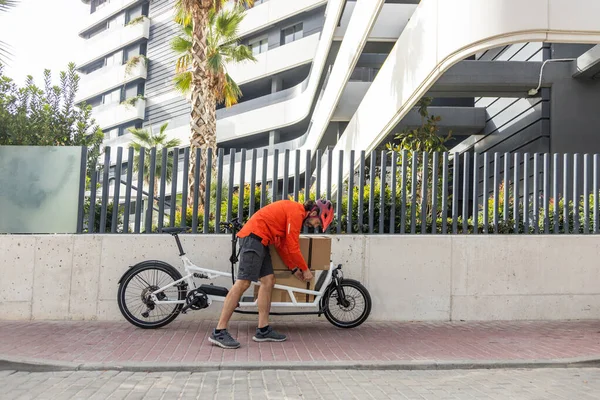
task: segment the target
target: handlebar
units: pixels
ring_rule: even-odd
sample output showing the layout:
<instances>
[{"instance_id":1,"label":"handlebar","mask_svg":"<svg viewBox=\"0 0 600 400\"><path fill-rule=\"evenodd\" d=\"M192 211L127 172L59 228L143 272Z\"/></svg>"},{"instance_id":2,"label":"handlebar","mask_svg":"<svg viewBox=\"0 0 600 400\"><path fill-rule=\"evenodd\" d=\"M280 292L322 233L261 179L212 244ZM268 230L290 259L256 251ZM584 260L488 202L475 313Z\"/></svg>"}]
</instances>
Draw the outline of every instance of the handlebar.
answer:
<instances>
[{"instance_id":1,"label":"handlebar","mask_svg":"<svg viewBox=\"0 0 600 400\"><path fill-rule=\"evenodd\" d=\"M225 229L233 232L233 230L238 231L242 228L242 224L239 222L239 218L235 218L230 221L218 223L220 227L224 227Z\"/></svg>"}]
</instances>

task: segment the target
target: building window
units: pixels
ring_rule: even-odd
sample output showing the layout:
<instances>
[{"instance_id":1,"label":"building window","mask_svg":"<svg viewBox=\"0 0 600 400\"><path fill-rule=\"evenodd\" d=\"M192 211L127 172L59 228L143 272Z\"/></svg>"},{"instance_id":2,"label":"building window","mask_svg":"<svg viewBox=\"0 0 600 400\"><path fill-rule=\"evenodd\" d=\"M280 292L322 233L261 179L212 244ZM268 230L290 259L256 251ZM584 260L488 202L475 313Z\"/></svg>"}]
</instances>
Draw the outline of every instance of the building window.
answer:
<instances>
[{"instance_id":1,"label":"building window","mask_svg":"<svg viewBox=\"0 0 600 400\"><path fill-rule=\"evenodd\" d=\"M136 44L127 48L123 51L123 59L122 61L124 65L126 63L134 57L139 56L140 54L145 56L146 54L146 43L142 43L140 44Z\"/></svg>"},{"instance_id":2,"label":"building window","mask_svg":"<svg viewBox=\"0 0 600 400\"><path fill-rule=\"evenodd\" d=\"M91 31L87 34L87 38L90 39L107 30L107 25L104 24L97 27Z\"/></svg>"},{"instance_id":3,"label":"building window","mask_svg":"<svg viewBox=\"0 0 600 400\"><path fill-rule=\"evenodd\" d=\"M119 128L113 128L109 130L104 132L105 137L105 141L106 140L116 139L119 135Z\"/></svg>"},{"instance_id":4,"label":"building window","mask_svg":"<svg viewBox=\"0 0 600 400\"><path fill-rule=\"evenodd\" d=\"M126 85L125 90L124 99L130 99L135 97L139 95L137 94L142 94L140 89L140 84L136 83L132 83L134 84L130 84Z\"/></svg>"},{"instance_id":5,"label":"building window","mask_svg":"<svg viewBox=\"0 0 600 400\"><path fill-rule=\"evenodd\" d=\"M112 66L119 66L123 64L123 50L116 51L117 52L95 61L86 67L83 71L84 73L89 74L102 69L106 67L109 68Z\"/></svg>"},{"instance_id":6,"label":"building window","mask_svg":"<svg viewBox=\"0 0 600 400\"><path fill-rule=\"evenodd\" d=\"M103 96L101 95L90 99L85 102L92 107L92 108L97 107L103 104Z\"/></svg>"},{"instance_id":7,"label":"building window","mask_svg":"<svg viewBox=\"0 0 600 400\"><path fill-rule=\"evenodd\" d=\"M122 51L117 51L117 52L110 55L105 58L105 65L106 67L122 65L123 61L123 55Z\"/></svg>"},{"instance_id":8,"label":"building window","mask_svg":"<svg viewBox=\"0 0 600 400\"><path fill-rule=\"evenodd\" d=\"M286 28L281 31L281 45L284 45L300 39L303 37L303 25L304 24L300 23L293 26Z\"/></svg>"},{"instance_id":9,"label":"building window","mask_svg":"<svg viewBox=\"0 0 600 400\"><path fill-rule=\"evenodd\" d=\"M124 53L123 59L124 63L125 63L134 57L140 55L140 46L139 44L130 47L124 50L123 55Z\"/></svg>"},{"instance_id":10,"label":"building window","mask_svg":"<svg viewBox=\"0 0 600 400\"><path fill-rule=\"evenodd\" d=\"M120 88L105 94L103 97L103 104L113 104L117 103L117 104L121 102L121 90Z\"/></svg>"},{"instance_id":11,"label":"building window","mask_svg":"<svg viewBox=\"0 0 600 400\"><path fill-rule=\"evenodd\" d=\"M129 129L133 128L137 129L141 129L142 127L142 123L140 122L135 122L137 123L133 123L126 125L122 126L119 130L119 136L125 135L130 133Z\"/></svg>"},{"instance_id":12,"label":"building window","mask_svg":"<svg viewBox=\"0 0 600 400\"><path fill-rule=\"evenodd\" d=\"M139 6L134 7L127 11L126 20L125 22L126 24L135 19L142 16L143 15L142 10L142 5L137 5Z\"/></svg>"},{"instance_id":13,"label":"building window","mask_svg":"<svg viewBox=\"0 0 600 400\"><path fill-rule=\"evenodd\" d=\"M123 25L122 18L122 16L116 16L107 20L107 29L114 29L118 27ZM119 20L121 20L120 23L119 25Z\"/></svg>"},{"instance_id":14,"label":"building window","mask_svg":"<svg viewBox=\"0 0 600 400\"><path fill-rule=\"evenodd\" d=\"M266 52L268 49L268 39L266 38L260 38L262 39L257 39L253 41L249 42L249 46L251 49L253 55L256 56L259 54Z\"/></svg>"},{"instance_id":15,"label":"building window","mask_svg":"<svg viewBox=\"0 0 600 400\"><path fill-rule=\"evenodd\" d=\"M92 0L91 3L91 13L93 13L107 4L107 0Z\"/></svg>"},{"instance_id":16,"label":"building window","mask_svg":"<svg viewBox=\"0 0 600 400\"><path fill-rule=\"evenodd\" d=\"M95 71L102 69L104 66L105 60L103 59L101 59L94 62L87 67L85 71L86 74L90 74L94 72Z\"/></svg>"}]
</instances>

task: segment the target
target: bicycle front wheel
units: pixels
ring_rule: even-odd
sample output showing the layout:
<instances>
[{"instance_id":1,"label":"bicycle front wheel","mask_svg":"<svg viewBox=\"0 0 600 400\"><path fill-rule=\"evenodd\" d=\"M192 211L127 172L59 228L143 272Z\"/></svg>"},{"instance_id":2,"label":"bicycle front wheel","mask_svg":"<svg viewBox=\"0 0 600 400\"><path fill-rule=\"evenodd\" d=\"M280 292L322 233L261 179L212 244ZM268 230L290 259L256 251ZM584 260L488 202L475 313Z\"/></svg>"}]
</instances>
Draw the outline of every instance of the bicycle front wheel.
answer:
<instances>
[{"instance_id":1,"label":"bicycle front wheel","mask_svg":"<svg viewBox=\"0 0 600 400\"><path fill-rule=\"evenodd\" d=\"M118 306L124 318L137 327L148 329L158 328L167 325L178 316L183 304L155 304L150 297L151 293L169 284L182 278L178 270L166 263L149 261L132 268L122 279L118 291ZM186 296L185 282L172 286L157 294L157 298L162 301L185 300Z\"/></svg>"},{"instance_id":2,"label":"bicycle front wheel","mask_svg":"<svg viewBox=\"0 0 600 400\"><path fill-rule=\"evenodd\" d=\"M343 279L339 285L345 301L340 300L336 287L332 285L326 292L323 299L325 308L324 313L328 321L337 327L344 328L353 328L358 326L367 320L371 310L371 298L369 293L365 287L358 281L350 279Z\"/></svg>"}]
</instances>

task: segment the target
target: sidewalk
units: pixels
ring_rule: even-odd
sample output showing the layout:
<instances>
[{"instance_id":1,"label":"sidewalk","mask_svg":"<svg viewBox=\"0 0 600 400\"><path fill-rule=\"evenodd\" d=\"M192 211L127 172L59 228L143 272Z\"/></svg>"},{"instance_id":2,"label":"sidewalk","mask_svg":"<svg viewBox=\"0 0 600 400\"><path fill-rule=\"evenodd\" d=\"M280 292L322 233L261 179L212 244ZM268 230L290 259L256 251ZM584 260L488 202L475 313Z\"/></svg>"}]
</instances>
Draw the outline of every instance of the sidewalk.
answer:
<instances>
[{"instance_id":1,"label":"sidewalk","mask_svg":"<svg viewBox=\"0 0 600 400\"><path fill-rule=\"evenodd\" d=\"M600 365L600 328L600 320L588 321L550 321L440 322L366 323L355 329L344 330L336 328L324 321L293 323L278 322L273 324L276 329L288 335L288 341L281 343L256 343L251 340L256 323L241 321L231 323L230 332L243 344L238 350L224 350L209 344L207 337L217 321L210 320L201 322L176 321L166 327L156 330L138 329L125 322L69 321L0 321L0 369L41 370L98 370L113 369L137 371L203 371L231 369L329 369L350 368L373 369L442 369L465 368L532 367L584 365Z\"/></svg>"}]
</instances>

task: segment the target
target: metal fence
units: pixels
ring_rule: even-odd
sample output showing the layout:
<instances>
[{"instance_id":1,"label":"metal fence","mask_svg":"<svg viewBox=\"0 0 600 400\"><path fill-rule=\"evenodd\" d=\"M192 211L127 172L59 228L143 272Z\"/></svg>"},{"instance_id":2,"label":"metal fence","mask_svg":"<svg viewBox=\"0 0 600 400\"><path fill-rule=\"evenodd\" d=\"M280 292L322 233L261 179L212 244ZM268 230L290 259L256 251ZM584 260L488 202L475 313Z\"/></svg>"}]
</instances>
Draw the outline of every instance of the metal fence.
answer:
<instances>
[{"instance_id":1,"label":"metal fence","mask_svg":"<svg viewBox=\"0 0 600 400\"><path fill-rule=\"evenodd\" d=\"M193 233L215 233L220 222L236 217L244 221L260 208L273 201L287 198L303 202L308 192L310 199L328 197L336 204L336 218L327 233L408 234L524 234L599 233L598 208L598 155L580 154L478 153L423 153L379 151L368 154L362 151L334 154L328 150L315 152L295 150L231 150L227 155L222 148L216 153L195 150L198 167L202 158L206 160L206 192L199 197L199 167L190 172L190 149L143 149L138 153L131 149L105 148L103 157L89 173L89 177L79 212L83 217L78 225L78 232L145 233L158 232L162 227L185 226ZM188 180L194 177L193 196L188 196ZM344 165L355 172L342 176Z\"/></svg>"}]
</instances>

